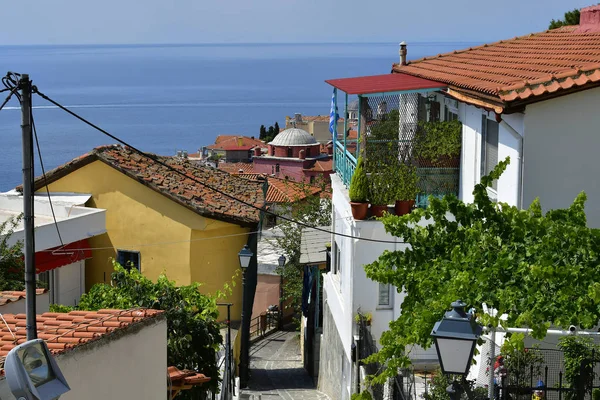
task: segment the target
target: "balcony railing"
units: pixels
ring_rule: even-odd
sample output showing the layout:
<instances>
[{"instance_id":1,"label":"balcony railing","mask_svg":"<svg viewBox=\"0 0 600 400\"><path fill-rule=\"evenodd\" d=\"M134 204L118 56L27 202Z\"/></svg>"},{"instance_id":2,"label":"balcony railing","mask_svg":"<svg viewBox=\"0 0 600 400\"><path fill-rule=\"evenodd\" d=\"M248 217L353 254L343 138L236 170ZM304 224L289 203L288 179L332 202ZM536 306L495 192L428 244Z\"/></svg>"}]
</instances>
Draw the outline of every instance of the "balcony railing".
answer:
<instances>
[{"instance_id":1,"label":"balcony railing","mask_svg":"<svg viewBox=\"0 0 600 400\"><path fill-rule=\"evenodd\" d=\"M434 135L440 135L440 131L434 121L440 121L440 105L435 95L427 97L418 93L360 97L358 109L350 109L346 95L345 112L345 135L339 133L335 141L335 170L345 185L349 186L356 167L358 155L364 156L367 173L377 173L393 163L403 163L416 169L418 193L415 204L420 207L427 207L429 196L442 197L447 194L458 195L460 167L459 163L460 147L454 149L454 155L437 157L436 153ZM456 136L456 126L452 125L453 133ZM454 143L460 144L460 137ZM442 134L442 141L446 141Z\"/></svg>"}]
</instances>

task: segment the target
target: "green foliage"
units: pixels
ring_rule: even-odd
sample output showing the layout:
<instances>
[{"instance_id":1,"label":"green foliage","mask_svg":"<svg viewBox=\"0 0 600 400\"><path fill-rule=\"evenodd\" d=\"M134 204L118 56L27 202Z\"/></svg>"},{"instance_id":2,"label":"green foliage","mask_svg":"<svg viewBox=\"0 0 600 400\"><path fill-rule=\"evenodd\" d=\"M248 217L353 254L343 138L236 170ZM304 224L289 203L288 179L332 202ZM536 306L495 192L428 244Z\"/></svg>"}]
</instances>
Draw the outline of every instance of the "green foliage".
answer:
<instances>
[{"instance_id":1,"label":"green foliage","mask_svg":"<svg viewBox=\"0 0 600 400\"><path fill-rule=\"evenodd\" d=\"M596 388L592 390L592 400L600 400L600 389L598 388Z\"/></svg>"},{"instance_id":2,"label":"green foliage","mask_svg":"<svg viewBox=\"0 0 600 400\"><path fill-rule=\"evenodd\" d=\"M571 11L565 12L563 20L556 20L552 19L549 25L549 29L555 29L563 26L576 25L580 23L580 9L575 9Z\"/></svg>"},{"instance_id":3,"label":"green foliage","mask_svg":"<svg viewBox=\"0 0 600 400\"><path fill-rule=\"evenodd\" d=\"M212 378L211 383L181 393L182 398L197 398L209 388L217 388L219 372L216 357L216 353L222 341L216 303L218 297L201 294L199 290L201 284L195 283L185 286L177 286L164 275L160 275L156 283L145 277L135 268L127 270L113 261L114 268L111 284L96 284L81 299L78 308L84 310L96 310L104 308L125 309L139 307L165 310L167 321L167 363L182 369L190 369L199 371Z\"/></svg>"},{"instance_id":4,"label":"green foliage","mask_svg":"<svg viewBox=\"0 0 600 400\"><path fill-rule=\"evenodd\" d=\"M278 268L278 273L283 276L284 284L283 283L284 300L294 311L295 315L299 315L302 303L303 268L300 264L302 230L306 228L293 222L285 221L277 225L277 229L281 229L282 235L274 238L275 244L280 248L286 258L286 263L283 268ZM286 215L296 221L303 221L314 226L331 226L331 198L322 198L318 195L308 195L313 186L304 184L304 190L307 197L300 201L290 202L282 205L282 214ZM325 181L319 182L322 192L332 192L326 185Z\"/></svg>"},{"instance_id":5,"label":"green foliage","mask_svg":"<svg viewBox=\"0 0 600 400\"><path fill-rule=\"evenodd\" d=\"M20 241L13 245L9 245L9 240L15 229L21 221L22 216L9 219L0 225L0 240L0 291L11 290L24 290L24 263L22 250L24 245Z\"/></svg>"},{"instance_id":6,"label":"green foliage","mask_svg":"<svg viewBox=\"0 0 600 400\"><path fill-rule=\"evenodd\" d=\"M530 327L533 338L542 339L550 325L567 328L570 324L591 329L600 318L600 233L587 227L584 207L587 195L580 193L569 208L549 211L543 215L540 202L536 199L528 209L522 210L504 203L495 203L488 198L487 188L494 179L498 179L509 163L507 158L475 186L473 203L467 204L450 194L442 199L431 198L428 209L418 209L405 216L386 215L382 220L387 232L401 239L410 246L404 251L386 251L374 262L364 267L370 279L405 289L401 317L389 323L389 330L381 335L379 352L372 356L372 360L388 365L383 374L375 379L381 382L410 363L404 348L416 344L428 349L432 345L431 330L453 301L461 299L478 312L478 322L491 326ZM482 313L483 303L497 311L497 315L507 315L505 320ZM423 219L431 221L425 227L417 223Z\"/></svg>"},{"instance_id":7,"label":"green foliage","mask_svg":"<svg viewBox=\"0 0 600 400\"><path fill-rule=\"evenodd\" d=\"M259 135L259 139L261 140L265 140L267 133L266 127L263 125L260 126Z\"/></svg>"},{"instance_id":8,"label":"green foliage","mask_svg":"<svg viewBox=\"0 0 600 400\"><path fill-rule=\"evenodd\" d=\"M450 400L449 396L446 389L451 383L449 377L441 372L441 370L434 371L434 373L429 384L428 392L423 395L425 400Z\"/></svg>"},{"instance_id":9,"label":"green foliage","mask_svg":"<svg viewBox=\"0 0 600 400\"><path fill-rule=\"evenodd\" d=\"M373 125L371 129L371 133L369 139L378 140L384 140L397 141L399 132L399 109L392 109L384 118L383 120Z\"/></svg>"},{"instance_id":10,"label":"green foliage","mask_svg":"<svg viewBox=\"0 0 600 400\"><path fill-rule=\"evenodd\" d=\"M393 177L388 173L389 169L379 172L374 172L368 177L369 189L369 193L368 197L372 205L387 205L393 203L395 200L395 195L396 189L394 183Z\"/></svg>"},{"instance_id":11,"label":"green foliage","mask_svg":"<svg viewBox=\"0 0 600 400\"><path fill-rule=\"evenodd\" d=\"M367 390L363 390L362 392L352 394L351 399L352 400L371 400L373 399L371 395Z\"/></svg>"},{"instance_id":12,"label":"green foliage","mask_svg":"<svg viewBox=\"0 0 600 400\"><path fill-rule=\"evenodd\" d=\"M504 366L508 372L506 385L517 385L525 383L529 386L529 382L536 381L538 377L542 376L542 367L544 362L544 358L538 348L525 349L523 340L524 334L513 334L512 340L507 341L502 345L501 353L504 358Z\"/></svg>"},{"instance_id":13,"label":"green foliage","mask_svg":"<svg viewBox=\"0 0 600 400\"><path fill-rule=\"evenodd\" d=\"M594 354L600 350L599 346L596 345L591 337L579 336L576 335L572 336L564 336L559 339L558 347L563 351L564 358L565 380L570 387L582 389L588 396L592 391L592 384L596 374L593 369L594 364L593 360ZM569 392L565 395L567 399L574 399L578 398L577 393L573 392Z\"/></svg>"},{"instance_id":14,"label":"green foliage","mask_svg":"<svg viewBox=\"0 0 600 400\"><path fill-rule=\"evenodd\" d=\"M394 168L396 172L394 175L396 180L395 189L395 200L415 200L419 190L417 184L419 179L416 171L416 167L398 162Z\"/></svg>"},{"instance_id":15,"label":"green foliage","mask_svg":"<svg viewBox=\"0 0 600 400\"><path fill-rule=\"evenodd\" d=\"M63 313L67 313L71 311L73 311L77 309L76 307L58 304L50 304L49 306L49 310L50 312Z\"/></svg>"},{"instance_id":16,"label":"green foliage","mask_svg":"<svg viewBox=\"0 0 600 400\"><path fill-rule=\"evenodd\" d=\"M366 202L369 194L369 184L367 175L364 166L364 159L360 156L357 161L357 165L355 169L354 173L351 179L349 190L349 195L350 201L355 202Z\"/></svg>"},{"instance_id":17,"label":"green foliage","mask_svg":"<svg viewBox=\"0 0 600 400\"><path fill-rule=\"evenodd\" d=\"M462 124L459 120L450 121L420 122L418 132L415 141L414 151L419 158L429 160L435 164L440 162L440 157L456 157L460 155L462 140Z\"/></svg>"},{"instance_id":18,"label":"green foliage","mask_svg":"<svg viewBox=\"0 0 600 400\"><path fill-rule=\"evenodd\" d=\"M280 128L277 122L276 121L274 126L269 126L268 130L264 125L260 125L259 135L259 139L267 143L273 140L280 130Z\"/></svg>"}]
</instances>

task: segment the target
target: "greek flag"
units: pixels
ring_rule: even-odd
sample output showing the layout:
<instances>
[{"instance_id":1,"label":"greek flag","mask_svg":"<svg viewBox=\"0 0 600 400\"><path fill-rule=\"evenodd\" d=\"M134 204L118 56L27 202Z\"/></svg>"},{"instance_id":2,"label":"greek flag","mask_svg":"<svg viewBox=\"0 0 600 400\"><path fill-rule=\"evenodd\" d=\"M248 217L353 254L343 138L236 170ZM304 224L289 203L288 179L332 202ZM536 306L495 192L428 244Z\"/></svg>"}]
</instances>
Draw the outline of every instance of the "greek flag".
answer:
<instances>
[{"instance_id":1,"label":"greek flag","mask_svg":"<svg viewBox=\"0 0 600 400\"><path fill-rule=\"evenodd\" d=\"M337 110L336 101L336 90L334 89L332 96L330 113L329 130L332 135L336 135L336 129L337 121L339 117Z\"/></svg>"}]
</instances>

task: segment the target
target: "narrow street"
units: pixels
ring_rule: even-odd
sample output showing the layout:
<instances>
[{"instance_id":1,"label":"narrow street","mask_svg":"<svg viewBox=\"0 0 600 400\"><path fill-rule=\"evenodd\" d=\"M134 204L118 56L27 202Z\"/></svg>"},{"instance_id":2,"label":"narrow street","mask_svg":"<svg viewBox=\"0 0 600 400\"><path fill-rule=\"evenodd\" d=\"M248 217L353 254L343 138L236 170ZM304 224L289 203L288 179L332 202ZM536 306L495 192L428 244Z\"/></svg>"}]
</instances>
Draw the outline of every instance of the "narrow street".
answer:
<instances>
[{"instance_id":1,"label":"narrow street","mask_svg":"<svg viewBox=\"0 0 600 400\"><path fill-rule=\"evenodd\" d=\"M255 343L250 350L251 377L248 389L242 389L242 399L267 400L323 400L330 398L316 389L312 380L303 367L299 344L299 333L294 331L289 332L279 331L262 340Z\"/></svg>"}]
</instances>

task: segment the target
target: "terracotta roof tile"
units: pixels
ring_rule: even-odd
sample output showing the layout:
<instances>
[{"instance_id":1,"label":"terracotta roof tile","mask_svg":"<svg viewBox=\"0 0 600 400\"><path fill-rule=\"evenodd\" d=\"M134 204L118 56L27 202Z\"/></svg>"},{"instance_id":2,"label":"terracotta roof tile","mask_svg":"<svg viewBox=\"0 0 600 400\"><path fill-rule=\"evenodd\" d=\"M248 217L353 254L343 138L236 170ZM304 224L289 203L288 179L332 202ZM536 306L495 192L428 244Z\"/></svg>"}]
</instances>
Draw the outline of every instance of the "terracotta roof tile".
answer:
<instances>
[{"instance_id":1,"label":"terracotta roof tile","mask_svg":"<svg viewBox=\"0 0 600 400\"><path fill-rule=\"evenodd\" d=\"M299 201L307 197L321 192L320 188L300 183L287 180L270 177L268 179L267 202L270 203L283 203Z\"/></svg>"},{"instance_id":2,"label":"terracotta roof tile","mask_svg":"<svg viewBox=\"0 0 600 400\"><path fill-rule=\"evenodd\" d=\"M148 309L132 309L124 310L73 311L69 313L45 313L37 316L36 320L39 339L44 339L53 354L61 354L74 348L94 341L118 330L126 329L142 321L162 315L163 311ZM0 374L3 374L4 359L10 350L19 344L26 342L26 314L3 314L4 320L0 326Z\"/></svg>"},{"instance_id":3,"label":"terracotta roof tile","mask_svg":"<svg viewBox=\"0 0 600 400\"><path fill-rule=\"evenodd\" d=\"M250 174L255 173L253 167L253 163L243 163L219 163L218 169L225 171L231 174L239 174L240 169L244 174Z\"/></svg>"},{"instance_id":4,"label":"terracotta roof tile","mask_svg":"<svg viewBox=\"0 0 600 400\"><path fill-rule=\"evenodd\" d=\"M172 399L182 390L190 389L194 386L201 385L211 380L211 378L191 370L181 370L173 366L171 366L167 369L169 381L168 387L170 391L168 399Z\"/></svg>"},{"instance_id":5,"label":"terracotta roof tile","mask_svg":"<svg viewBox=\"0 0 600 400\"><path fill-rule=\"evenodd\" d=\"M11 302L15 302L25 298L27 292L23 291L0 291L0 306ZM46 293L48 289L36 289L36 294L39 295Z\"/></svg>"},{"instance_id":6,"label":"terracotta roof tile","mask_svg":"<svg viewBox=\"0 0 600 400\"><path fill-rule=\"evenodd\" d=\"M187 178L152 160L135 152L129 148L115 145L97 147L91 152L77 158L47 173L46 177L49 183L59 179L79 168L97 160L101 161L133 179L152 189L191 210L203 216L243 225L250 225L259 221L259 211L255 208L243 204L217 192L203 186L191 179ZM263 205L264 199L260 183L240 178L210 167L196 164L188 160L175 157L165 157L153 155L161 161L195 179L232 196L259 207ZM36 183L36 190L45 184L43 179L37 178Z\"/></svg>"},{"instance_id":7,"label":"terracotta roof tile","mask_svg":"<svg viewBox=\"0 0 600 400\"><path fill-rule=\"evenodd\" d=\"M225 138L222 138L222 136L218 136L215 144L207 146L208 149L223 150L249 150L255 147L267 148L267 145L263 142L259 140L244 136L233 136Z\"/></svg>"},{"instance_id":8,"label":"terracotta roof tile","mask_svg":"<svg viewBox=\"0 0 600 400\"><path fill-rule=\"evenodd\" d=\"M401 72L446 83L452 88L471 90L497 99L502 102L508 102L527 99L562 90L600 84L600 32L579 33L578 26L566 26L558 29L527 35L493 43L412 61L407 66L393 65L393 72Z\"/></svg>"},{"instance_id":9,"label":"terracotta roof tile","mask_svg":"<svg viewBox=\"0 0 600 400\"><path fill-rule=\"evenodd\" d=\"M331 158L327 160L317 160L314 165L310 168L305 169L305 170L309 170L321 172L329 172L333 171L333 161Z\"/></svg>"}]
</instances>

